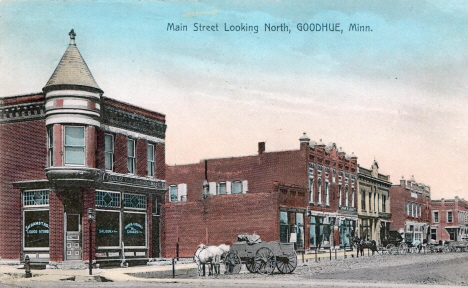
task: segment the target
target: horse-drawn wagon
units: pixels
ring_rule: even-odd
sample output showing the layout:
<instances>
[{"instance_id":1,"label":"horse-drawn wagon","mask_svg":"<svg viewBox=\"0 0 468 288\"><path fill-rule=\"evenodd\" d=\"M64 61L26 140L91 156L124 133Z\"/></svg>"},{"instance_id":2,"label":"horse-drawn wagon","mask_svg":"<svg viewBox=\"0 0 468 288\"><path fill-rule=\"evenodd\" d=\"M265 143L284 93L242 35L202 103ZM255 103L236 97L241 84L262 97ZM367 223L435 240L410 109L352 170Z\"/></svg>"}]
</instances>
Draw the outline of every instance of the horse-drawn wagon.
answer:
<instances>
[{"instance_id":1,"label":"horse-drawn wagon","mask_svg":"<svg viewBox=\"0 0 468 288\"><path fill-rule=\"evenodd\" d=\"M243 262L249 272L254 273L273 274L276 268L277 268L280 273L292 273L295 269L297 265L297 256L294 250L294 243L281 243L276 241L270 242L263 242L251 244L245 241L243 242L237 242L232 245L224 260L227 274L228 273L236 274L240 272Z\"/></svg>"}]
</instances>

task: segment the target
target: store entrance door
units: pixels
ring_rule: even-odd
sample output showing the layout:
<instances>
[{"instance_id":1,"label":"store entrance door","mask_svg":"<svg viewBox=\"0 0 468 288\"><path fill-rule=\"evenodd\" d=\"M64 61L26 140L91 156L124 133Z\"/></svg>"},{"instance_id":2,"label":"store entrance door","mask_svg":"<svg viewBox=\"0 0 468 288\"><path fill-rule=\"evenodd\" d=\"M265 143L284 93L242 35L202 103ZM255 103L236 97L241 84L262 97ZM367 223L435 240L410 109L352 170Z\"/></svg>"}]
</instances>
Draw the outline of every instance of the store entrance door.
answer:
<instances>
[{"instance_id":1,"label":"store entrance door","mask_svg":"<svg viewBox=\"0 0 468 288\"><path fill-rule=\"evenodd\" d=\"M82 260L82 239L81 234L82 236L81 229L81 214L66 214L66 260Z\"/></svg>"}]
</instances>

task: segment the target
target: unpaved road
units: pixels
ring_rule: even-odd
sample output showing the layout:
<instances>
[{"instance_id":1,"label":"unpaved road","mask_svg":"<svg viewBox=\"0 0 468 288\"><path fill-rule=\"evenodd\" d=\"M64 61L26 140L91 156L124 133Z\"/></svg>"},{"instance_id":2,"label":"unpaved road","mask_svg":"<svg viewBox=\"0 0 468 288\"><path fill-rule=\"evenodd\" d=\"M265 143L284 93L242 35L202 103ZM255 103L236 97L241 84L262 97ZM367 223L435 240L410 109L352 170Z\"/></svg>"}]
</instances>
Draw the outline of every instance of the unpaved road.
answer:
<instances>
[{"instance_id":1,"label":"unpaved road","mask_svg":"<svg viewBox=\"0 0 468 288\"><path fill-rule=\"evenodd\" d=\"M137 281L125 282L91 283L87 282L79 283L68 281L45 283L25 283L9 285L19 287L127 287L218 287L336 287L440 287L468 286L468 253L454 253L444 254L438 253L429 255L419 254L372 256L368 257L316 262L309 262L299 266L293 274L283 275L279 274L271 275L262 275L245 272L245 267L242 268L241 274L235 275L220 275L216 277L197 277L186 279L167 279L163 280L149 279L134 279Z\"/></svg>"}]
</instances>

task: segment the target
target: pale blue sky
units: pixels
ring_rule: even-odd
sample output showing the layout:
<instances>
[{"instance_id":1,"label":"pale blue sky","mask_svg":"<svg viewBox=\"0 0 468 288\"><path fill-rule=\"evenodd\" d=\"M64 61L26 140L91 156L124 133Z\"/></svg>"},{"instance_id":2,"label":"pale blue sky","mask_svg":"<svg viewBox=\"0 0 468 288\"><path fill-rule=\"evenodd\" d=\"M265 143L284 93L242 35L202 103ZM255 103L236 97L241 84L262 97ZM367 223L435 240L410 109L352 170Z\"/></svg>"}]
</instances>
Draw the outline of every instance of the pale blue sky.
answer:
<instances>
[{"instance_id":1,"label":"pale blue sky","mask_svg":"<svg viewBox=\"0 0 468 288\"><path fill-rule=\"evenodd\" d=\"M112 1L1 1L0 9L0 97L40 91L53 72L68 44L68 33L72 27L77 34L76 43L99 85L107 96L167 114L168 123L166 153L168 164L197 162L201 159L256 154L258 141L266 141L267 151L298 149L301 132L305 132L313 139L334 142L348 153L354 152L362 166L369 168L375 155L382 173L390 174L395 184L403 176L432 186L433 198L468 197L468 172L466 144L468 140L467 86L468 48L468 5L461 1L266 1L261 2L235 1ZM228 25L246 24L259 26L259 33L241 32L192 32L194 23ZM340 23L343 33L299 32L296 28L297 23ZM287 24L292 33L263 32L264 23ZM359 33L347 31L351 22L372 26L373 32ZM167 32L167 23L188 24L189 32Z\"/></svg>"}]
</instances>

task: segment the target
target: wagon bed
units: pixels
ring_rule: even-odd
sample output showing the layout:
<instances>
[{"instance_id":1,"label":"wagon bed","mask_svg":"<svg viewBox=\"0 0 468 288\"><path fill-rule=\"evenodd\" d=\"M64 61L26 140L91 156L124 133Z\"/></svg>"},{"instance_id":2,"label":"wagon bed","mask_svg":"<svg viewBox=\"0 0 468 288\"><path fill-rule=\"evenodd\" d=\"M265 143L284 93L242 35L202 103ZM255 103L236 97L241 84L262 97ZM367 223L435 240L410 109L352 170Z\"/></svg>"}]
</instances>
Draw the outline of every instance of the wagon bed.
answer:
<instances>
[{"instance_id":1,"label":"wagon bed","mask_svg":"<svg viewBox=\"0 0 468 288\"><path fill-rule=\"evenodd\" d=\"M248 271L254 273L273 274L276 268L277 268L280 273L292 273L295 269L297 265L297 256L294 250L294 243L281 243L277 241L273 241L271 242L264 242L253 244L249 244L246 242L237 242L232 244L225 260L226 272L236 274L240 272L243 263L245 264Z\"/></svg>"}]
</instances>

